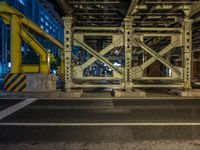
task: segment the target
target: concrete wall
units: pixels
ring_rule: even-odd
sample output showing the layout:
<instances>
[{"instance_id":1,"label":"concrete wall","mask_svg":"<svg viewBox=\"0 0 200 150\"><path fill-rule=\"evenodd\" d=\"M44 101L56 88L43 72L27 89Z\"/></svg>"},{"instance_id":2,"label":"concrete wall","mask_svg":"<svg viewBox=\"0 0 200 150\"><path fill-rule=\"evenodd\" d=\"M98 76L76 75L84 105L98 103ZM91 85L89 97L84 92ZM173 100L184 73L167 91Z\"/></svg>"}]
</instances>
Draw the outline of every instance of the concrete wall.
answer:
<instances>
[{"instance_id":1,"label":"concrete wall","mask_svg":"<svg viewBox=\"0 0 200 150\"><path fill-rule=\"evenodd\" d=\"M40 92L55 91L56 89L56 76L48 74L26 74L27 86L26 84L27 88L27 92Z\"/></svg>"}]
</instances>

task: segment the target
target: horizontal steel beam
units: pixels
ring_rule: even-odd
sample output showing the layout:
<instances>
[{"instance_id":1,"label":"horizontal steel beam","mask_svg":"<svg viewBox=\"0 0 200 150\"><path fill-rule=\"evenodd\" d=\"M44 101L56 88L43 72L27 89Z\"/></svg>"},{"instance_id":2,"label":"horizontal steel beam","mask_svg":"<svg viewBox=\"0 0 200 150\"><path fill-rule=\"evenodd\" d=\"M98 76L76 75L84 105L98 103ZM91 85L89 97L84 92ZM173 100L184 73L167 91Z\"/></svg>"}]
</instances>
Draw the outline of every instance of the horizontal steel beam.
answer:
<instances>
[{"instance_id":1,"label":"horizontal steel beam","mask_svg":"<svg viewBox=\"0 0 200 150\"><path fill-rule=\"evenodd\" d=\"M134 88L183 88L183 85L181 84L168 84L164 83L166 84L134 84Z\"/></svg>"},{"instance_id":2,"label":"horizontal steel beam","mask_svg":"<svg viewBox=\"0 0 200 150\"><path fill-rule=\"evenodd\" d=\"M145 32L134 32L134 35L139 35L140 36L141 35L145 37L171 37L172 35L177 36L175 35L180 35L180 33L158 33L154 32L156 33L152 32L147 32L149 33Z\"/></svg>"},{"instance_id":3,"label":"horizontal steel beam","mask_svg":"<svg viewBox=\"0 0 200 150\"><path fill-rule=\"evenodd\" d=\"M106 12L102 13L89 13L83 12L85 13L74 13L75 15L86 16L97 16L101 15L99 16L110 15L115 15L119 13L104 13Z\"/></svg>"},{"instance_id":4,"label":"horizontal steel beam","mask_svg":"<svg viewBox=\"0 0 200 150\"><path fill-rule=\"evenodd\" d=\"M75 88L84 88L82 89L87 88L103 88L118 89L123 89L123 85L108 84L78 84L80 85L76 84L73 84L72 87Z\"/></svg>"},{"instance_id":5,"label":"horizontal steel beam","mask_svg":"<svg viewBox=\"0 0 200 150\"><path fill-rule=\"evenodd\" d=\"M174 8L174 5L172 4L166 4L164 5L155 5L157 6L153 9L156 10L170 10ZM148 5L139 5L141 6L137 5L136 8L138 10L148 10L148 8L149 10ZM177 6L176 10L181 10L190 8L189 7L189 6L182 4L180 5L182 6Z\"/></svg>"},{"instance_id":6,"label":"horizontal steel beam","mask_svg":"<svg viewBox=\"0 0 200 150\"><path fill-rule=\"evenodd\" d=\"M162 80L173 81L177 81L177 78L167 77L144 77L140 78L136 79L138 78L134 78L134 80L140 80L138 81L143 80L157 80L164 81Z\"/></svg>"},{"instance_id":7,"label":"horizontal steel beam","mask_svg":"<svg viewBox=\"0 0 200 150\"><path fill-rule=\"evenodd\" d=\"M150 27L135 27L134 30L148 31L177 31L181 32L183 30L180 28L168 28L162 27L164 28Z\"/></svg>"},{"instance_id":8,"label":"horizontal steel beam","mask_svg":"<svg viewBox=\"0 0 200 150\"><path fill-rule=\"evenodd\" d=\"M161 0L162 1L146 1L145 4L194 4L198 2L199 1L171 1L173 0L169 1L165 1Z\"/></svg>"},{"instance_id":9,"label":"horizontal steel beam","mask_svg":"<svg viewBox=\"0 0 200 150\"><path fill-rule=\"evenodd\" d=\"M111 36L115 33L103 32L105 31L101 32L95 32L97 33L93 32L88 32L84 31L86 32L77 32L79 33L75 32L75 36L77 34L78 35L80 34L84 34L84 36Z\"/></svg>"},{"instance_id":10,"label":"horizontal steel beam","mask_svg":"<svg viewBox=\"0 0 200 150\"><path fill-rule=\"evenodd\" d=\"M118 4L121 2L119 1L69 1L69 4Z\"/></svg>"},{"instance_id":11,"label":"horizontal steel beam","mask_svg":"<svg viewBox=\"0 0 200 150\"><path fill-rule=\"evenodd\" d=\"M181 13L159 13L161 12L157 13L152 13L146 12L148 13L138 13L135 15L145 16L143 15L147 16L145 15L150 16L179 16L183 14Z\"/></svg>"},{"instance_id":12,"label":"horizontal steel beam","mask_svg":"<svg viewBox=\"0 0 200 150\"><path fill-rule=\"evenodd\" d=\"M124 29L120 27L85 27L75 26L74 29L77 30L83 30L96 31L100 30L105 31L120 31Z\"/></svg>"},{"instance_id":13,"label":"horizontal steel beam","mask_svg":"<svg viewBox=\"0 0 200 150\"><path fill-rule=\"evenodd\" d=\"M117 81L122 80L122 78L110 77L85 77L81 78L74 78L77 80L83 81L81 80L85 81L84 80L90 81L94 80L95 81L100 81L98 80L102 81L103 80L110 81L119 80Z\"/></svg>"}]
</instances>

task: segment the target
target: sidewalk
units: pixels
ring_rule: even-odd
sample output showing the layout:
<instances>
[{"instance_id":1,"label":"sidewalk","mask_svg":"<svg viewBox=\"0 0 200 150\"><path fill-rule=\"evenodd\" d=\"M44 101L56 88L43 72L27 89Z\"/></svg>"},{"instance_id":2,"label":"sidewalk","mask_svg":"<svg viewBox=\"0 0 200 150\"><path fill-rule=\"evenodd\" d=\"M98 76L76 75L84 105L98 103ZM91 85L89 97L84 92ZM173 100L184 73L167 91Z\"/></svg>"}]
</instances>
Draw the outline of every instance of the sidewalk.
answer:
<instances>
[{"instance_id":1,"label":"sidewalk","mask_svg":"<svg viewBox=\"0 0 200 150\"><path fill-rule=\"evenodd\" d=\"M121 99L160 99L165 99L163 100L170 99L200 99L200 98L183 97L173 94L161 92L147 92L146 97L144 98L140 97L128 98L115 98L111 93L111 91L101 91L97 92L91 91L84 91L82 96L79 98L75 98L69 97L67 92L58 90L57 91L51 92L30 92L20 93L8 92L0 91L0 98L31 98L50 99L60 99L67 100L71 99L76 100L76 99L81 100L79 99L87 100L91 100L96 99L94 100L112 99L116 99L114 100Z\"/></svg>"}]
</instances>

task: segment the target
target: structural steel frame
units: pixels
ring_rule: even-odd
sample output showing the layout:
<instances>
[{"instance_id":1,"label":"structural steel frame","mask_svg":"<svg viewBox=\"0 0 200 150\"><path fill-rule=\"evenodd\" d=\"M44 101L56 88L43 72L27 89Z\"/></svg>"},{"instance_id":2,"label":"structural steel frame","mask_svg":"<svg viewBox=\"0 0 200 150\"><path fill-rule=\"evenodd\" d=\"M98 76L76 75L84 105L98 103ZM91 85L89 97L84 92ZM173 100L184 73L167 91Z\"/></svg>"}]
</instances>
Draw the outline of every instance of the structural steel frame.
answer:
<instances>
[{"instance_id":1,"label":"structural steel frame","mask_svg":"<svg viewBox=\"0 0 200 150\"><path fill-rule=\"evenodd\" d=\"M64 47L60 42L53 38L16 10L10 7L5 3L0 3L0 14L3 18L4 22L11 24L11 60L13 65L10 73L18 73L28 68L21 66L21 56L20 52L21 42L21 37L41 55L40 73L49 73L48 66L48 54L45 50L24 27L32 29L65 51L62 52L62 73L65 72L65 89L69 91L74 88L118 88L128 91L134 88L182 88L186 90L191 89L192 52L199 49L198 44L192 45L193 39L192 29L192 25L198 23L200 19L198 13L200 9L200 1L190 0L173 1L169 0L162 1L158 0L135 0L101 1L92 0L83 2L76 0L66 1L58 0L58 4L63 4L60 7L64 9L65 18L63 17L65 31L64 32ZM108 65L113 72L113 77L84 77L84 69L89 66L97 60ZM86 43L84 39L88 35L97 37L100 36L112 36L112 41L109 45L98 52ZM171 76L150 77L145 75L145 69L157 61L158 61L171 71ZM75 66L72 61L73 57L72 50L73 46L79 46L89 53L92 57L81 65ZM116 67L105 55L117 47L123 47L123 51L124 67ZM182 65L177 66L170 61L170 52L176 49L181 49L181 53L178 53L180 61ZM149 55L148 59L145 58L144 62L135 66L134 61L138 49L145 55ZM108 81L117 80L117 83L101 84L95 84L90 82L91 80L100 81ZM73 10L68 11L65 8ZM17 56L17 59L13 58ZM32 70L38 70L34 68Z\"/></svg>"},{"instance_id":2,"label":"structural steel frame","mask_svg":"<svg viewBox=\"0 0 200 150\"><path fill-rule=\"evenodd\" d=\"M11 63L12 65L10 74L11 73L15 74L20 73L40 73L49 74L50 72L50 52L47 51L37 40L27 29L30 29L42 36L54 44L63 51L63 45L62 43L51 36L41 29L41 28L26 17L20 12L14 8L10 6L5 2L0 2L0 15L3 19L4 22L11 25ZM40 64L38 65L22 65L22 56L21 49L22 39L37 52L40 56ZM64 72L64 63L63 52L62 53L61 72Z\"/></svg>"},{"instance_id":3,"label":"structural steel frame","mask_svg":"<svg viewBox=\"0 0 200 150\"><path fill-rule=\"evenodd\" d=\"M191 89L191 72L192 50L192 23L198 22L199 18L192 17L200 10L200 2L196 1L188 0L178 2L172 1L154 1L144 0L140 1L136 0L132 0L127 10L126 16L122 19L121 26L109 25L101 26L100 24L107 24L104 22L99 21L99 25L94 26L90 26L86 23L96 23L97 21L89 19L76 21L81 16L92 16L89 10L81 13L75 13L74 19L74 23L70 22L71 20L64 19L64 23L65 31L69 29L69 33L74 35L74 39L71 35L70 41L73 41L73 45L80 46L93 56L81 65L70 68L69 64L71 63L71 50L66 47L68 43L72 49L72 47L69 43L67 36L65 38L65 66L67 71L65 71L66 77L65 82L65 86L67 90L74 88L94 88L98 87L107 88L116 88L123 89L127 91L137 88L181 88L186 90ZM96 61L96 59L108 65L114 72L112 77L84 77L84 69L86 68ZM99 52L96 51L84 42L84 35L101 36L106 36L110 35L113 39L111 44ZM163 77L149 77L144 75L144 70L156 61L158 61L171 70L171 76ZM124 46L124 53L125 67L117 67L104 56L114 48L120 46ZM133 66L134 52L136 48L140 48L145 53L149 54L151 57L141 64L137 66ZM182 56L181 58L182 66L177 66L171 63L170 58L166 56L173 50L180 47ZM108 1L93 1L81 3L71 0L68 6L76 11L80 6L94 4L103 6L112 2ZM89 80L116 80L120 81L120 84L90 84ZM159 44L163 39L170 38L170 42L159 51L158 51L150 46L152 44ZM149 81L164 81L161 83L154 82L149 85ZM107 10L108 12L102 15L112 15L112 13ZM149 37L148 42L145 42L144 38ZM81 80L85 82L77 83L76 80ZM164 9L168 13L163 13ZM141 83L136 81L145 81ZM101 15L97 13L93 15ZM158 19L155 22L154 19Z\"/></svg>"}]
</instances>

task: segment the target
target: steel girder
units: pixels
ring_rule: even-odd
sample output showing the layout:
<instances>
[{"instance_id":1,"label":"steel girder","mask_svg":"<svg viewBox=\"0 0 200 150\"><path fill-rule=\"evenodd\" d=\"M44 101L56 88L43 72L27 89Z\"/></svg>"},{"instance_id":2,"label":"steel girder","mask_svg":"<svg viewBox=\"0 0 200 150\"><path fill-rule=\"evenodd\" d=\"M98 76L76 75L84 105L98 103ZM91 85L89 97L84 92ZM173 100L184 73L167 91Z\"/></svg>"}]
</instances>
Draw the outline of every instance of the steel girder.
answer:
<instances>
[{"instance_id":1,"label":"steel girder","mask_svg":"<svg viewBox=\"0 0 200 150\"><path fill-rule=\"evenodd\" d=\"M82 47L91 54L94 56L88 60L80 66L73 67L73 76L72 83L71 87L76 87L83 88L82 84L73 84L73 79L78 79L86 81L89 80L117 80L124 79L122 85L116 85L117 88L121 87L127 90L134 88L157 87L161 87L159 84L133 84L135 80L165 80L163 81L177 80L177 83L169 82L162 86L163 87L176 88L183 88L187 89L190 88L188 78L188 67L182 67L177 67L173 65L162 57L169 52L174 48L185 46L186 47L182 50L187 52L184 52L183 59L188 60L189 55L188 54L188 47L186 42L189 42L191 45L191 41L188 41L188 33L189 29L188 26L181 29L179 28L170 30L169 28L165 28L164 31L173 31L170 33L156 33L151 31L157 30L148 28L146 30L152 33L141 33L132 28L131 22L132 18L131 17L124 20L128 23L125 26L124 33L120 33L118 39L114 42L101 51L97 52L82 41L85 34L90 34L88 33L80 33L74 34L75 36L74 44ZM108 77L83 77L83 70L89 66L97 60L99 60L109 65L114 71L118 73L118 76ZM164 64L164 65L172 70L172 77L146 77L142 75L143 70L149 66L156 61L157 60ZM125 63L124 72L119 68L116 67L103 56L115 47L115 45L118 46L124 45L125 51L124 59L125 57ZM171 43L161 50L162 51L157 52L149 47L142 41L145 36L165 37L170 36L171 38ZM141 65L137 67L132 66L132 51L135 46L140 47L153 57L149 59ZM110 85L106 86L107 85L86 85L85 87L110 87ZM100 36L104 35L96 33L96 35ZM185 62L184 66L187 64L188 66L188 61ZM95 33L91 34L95 36ZM114 34L113 32L113 37L115 37ZM183 24L186 22L184 20ZM176 31L175 33L172 32Z\"/></svg>"},{"instance_id":2,"label":"steel girder","mask_svg":"<svg viewBox=\"0 0 200 150\"><path fill-rule=\"evenodd\" d=\"M180 82L174 84L170 83L163 86L163 87L180 88L189 88L188 75L188 67L184 67L182 68L174 66L162 57L164 55L174 48L185 46L183 50L187 52L184 52L183 59L186 60L184 66L189 63L187 62L189 56L188 54L188 47L186 42L189 42L191 45L191 41L188 41L188 32L189 30L188 25L182 29L177 28L176 30L172 29L172 31L178 31L181 33L147 33L143 35L143 33L138 33L137 31L134 35L134 29L129 25L128 31L126 27L125 28L124 38L121 33L121 37L116 41L123 41L121 38L125 40L124 43L118 42L118 46L124 44L125 49L131 49L127 51L125 50L125 59L127 64L124 69L124 73L120 72L120 74L124 76L124 83L123 85L125 89L128 90L132 88L153 87L159 87L159 85L137 84L132 84L134 80L165 80L167 81L172 80L176 80ZM100 60L106 63L110 62L102 57L114 47L113 43L98 53L84 43L77 42L78 44L86 48L85 49L89 51L93 56L90 60L86 61L82 66L78 66L73 68L73 72L77 75L73 75L75 79L90 80L94 79L95 80L107 80L118 79L114 77L108 78L104 77L88 78L83 77L83 70L97 60ZM141 72L155 61L158 60L169 68L173 70L172 77L144 77ZM156 52L145 44L139 39L143 39L145 35L146 36L159 36L163 37L167 36L171 36L171 43L159 52ZM153 57L145 62L140 66L136 67L132 67L129 60L132 60L132 47L137 45L141 47ZM81 35L83 37L83 35L75 34L80 39ZM130 23L131 18L128 19L129 23ZM167 28L163 30L171 30ZM72 87L79 87L76 85ZM114 70L117 71L115 68L114 66ZM90 86L87 87L93 87L92 85ZM153 29L148 29L151 31ZM95 35L95 33L92 34ZM83 42L83 39L81 41ZM129 75L129 77L126 76ZM122 78L117 78L120 79Z\"/></svg>"}]
</instances>

